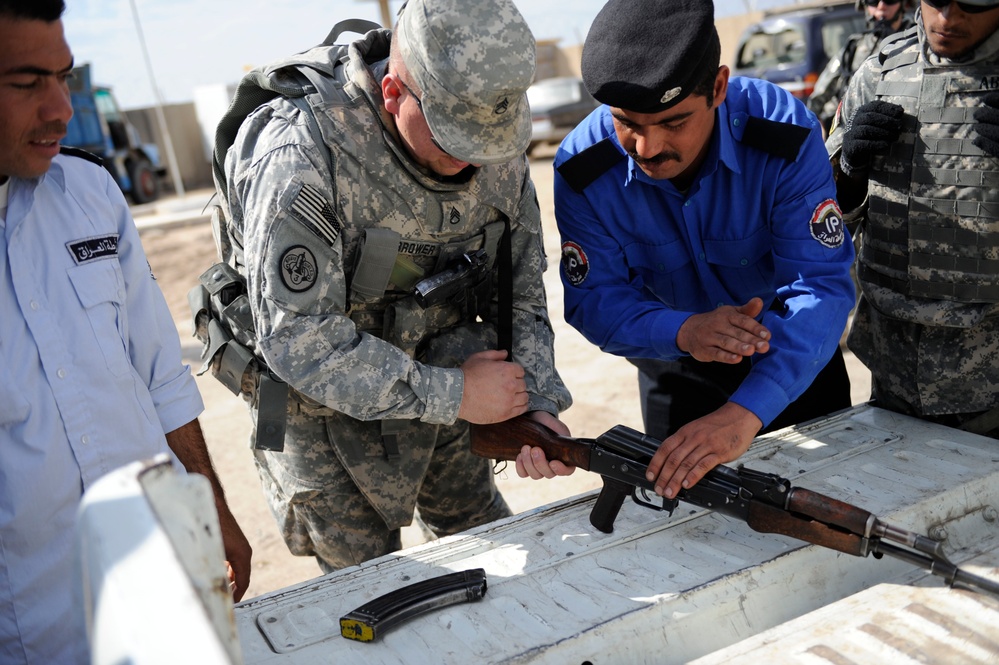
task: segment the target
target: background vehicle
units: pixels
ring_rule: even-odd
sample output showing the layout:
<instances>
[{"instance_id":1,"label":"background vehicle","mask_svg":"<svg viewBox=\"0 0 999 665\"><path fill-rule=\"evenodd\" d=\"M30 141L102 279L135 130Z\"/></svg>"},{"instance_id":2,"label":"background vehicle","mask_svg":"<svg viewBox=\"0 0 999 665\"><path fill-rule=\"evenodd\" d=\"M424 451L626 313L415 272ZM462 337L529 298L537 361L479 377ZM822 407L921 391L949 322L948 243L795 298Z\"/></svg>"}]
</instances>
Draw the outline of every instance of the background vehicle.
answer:
<instances>
[{"instance_id":1,"label":"background vehicle","mask_svg":"<svg viewBox=\"0 0 999 665\"><path fill-rule=\"evenodd\" d=\"M557 77L537 81L528 89L527 94L532 116L532 137L528 149L528 155L538 146L544 144L557 144L599 104L586 90L582 80L576 77Z\"/></svg>"},{"instance_id":2,"label":"background vehicle","mask_svg":"<svg viewBox=\"0 0 999 665\"><path fill-rule=\"evenodd\" d=\"M128 121L118 106L109 88L92 84L89 63L75 68L69 82L69 88L74 115L68 126L66 138L61 142L65 145L81 148L102 158L105 166L124 193L136 203L145 203L155 200L160 195L160 178L166 174L166 168L161 164L158 147L154 144L142 143L137 131Z\"/></svg>"},{"instance_id":3,"label":"background vehicle","mask_svg":"<svg viewBox=\"0 0 999 665\"><path fill-rule=\"evenodd\" d=\"M756 77L777 83L804 101L812 92L816 80L830 58L841 50L849 36L865 29L865 13L857 10L855 4L850 3L796 5L768 11L760 22L750 26L742 33L736 53L735 75Z\"/></svg>"}]
</instances>

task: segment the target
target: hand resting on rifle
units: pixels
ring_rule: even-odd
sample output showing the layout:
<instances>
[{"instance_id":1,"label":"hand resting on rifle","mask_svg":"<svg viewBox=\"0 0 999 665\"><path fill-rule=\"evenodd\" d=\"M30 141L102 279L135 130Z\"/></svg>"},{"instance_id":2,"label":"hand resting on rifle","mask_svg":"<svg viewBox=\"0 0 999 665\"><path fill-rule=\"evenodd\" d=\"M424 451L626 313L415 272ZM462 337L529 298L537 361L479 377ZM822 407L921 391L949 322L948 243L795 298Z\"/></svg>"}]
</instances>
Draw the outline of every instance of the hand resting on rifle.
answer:
<instances>
[{"instance_id":1,"label":"hand resting on rifle","mask_svg":"<svg viewBox=\"0 0 999 665\"><path fill-rule=\"evenodd\" d=\"M752 441L763 425L756 415L734 402L727 402L717 410L683 426L664 441L650 462L646 476L648 480L654 482L656 494L673 499L681 488L690 488L700 480L706 473L717 465L735 460L747 451Z\"/></svg>"},{"instance_id":2,"label":"hand resting on rifle","mask_svg":"<svg viewBox=\"0 0 999 665\"><path fill-rule=\"evenodd\" d=\"M568 465L558 460L548 461L542 448L524 445L516 459L516 470L519 477L537 479L571 475L576 470L575 466ZM567 437L571 436L567 426L549 413L542 411L530 412L529 417L544 425L558 435Z\"/></svg>"},{"instance_id":3,"label":"hand resting on rifle","mask_svg":"<svg viewBox=\"0 0 999 665\"><path fill-rule=\"evenodd\" d=\"M763 425L756 415L738 404L727 402L714 412L686 424L665 440L651 461L646 477L654 482L657 494L673 499L681 487L690 488L716 465L734 460L743 454ZM679 329L676 341L679 348L701 362L739 363L746 357L770 351L771 332L756 320L763 310L763 300L755 296L740 307L722 306L712 311L690 316Z\"/></svg>"}]
</instances>

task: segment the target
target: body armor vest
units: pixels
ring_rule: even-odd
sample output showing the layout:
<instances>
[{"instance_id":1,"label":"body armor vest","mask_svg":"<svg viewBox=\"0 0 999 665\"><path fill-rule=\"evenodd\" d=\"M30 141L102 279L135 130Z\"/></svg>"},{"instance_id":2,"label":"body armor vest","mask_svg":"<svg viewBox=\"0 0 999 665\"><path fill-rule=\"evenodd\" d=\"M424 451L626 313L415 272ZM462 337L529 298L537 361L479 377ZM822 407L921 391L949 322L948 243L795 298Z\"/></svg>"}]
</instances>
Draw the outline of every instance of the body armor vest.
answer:
<instances>
[{"instance_id":1,"label":"body armor vest","mask_svg":"<svg viewBox=\"0 0 999 665\"><path fill-rule=\"evenodd\" d=\"M240 115L230 111L239 121L255 107L260 80L265 90L278 91L284 101L304 111L313 138L324 153L332 182L335 222L344 266L349 285L347 314L360 330L380 337L420 360L421 344L461 323L474 321L496 292L493 268L509 218L531 223L518 215L520 185L526 178L526 160L479 168L465 181L437 179L415 165L386 128L391 124L381 103L380 81L368 69L388 57L388 31L378 30L349 45L332 45L334 34L321 46L273 64L247 76L247 107ZM234 220L223 194L213 213L213 229L222 262L203 274L200 285L189 296L200 336L206 343L203 372L209 369L235 393L247 394L258 411L256 447L279 450L288 395L297 409L318 416L334 413L272 377L261 359L253 354L254 336L245 289L242 220ZM489 260L485 283L475 285L469 296L425 307L417 304L411 292L417 280L441 272L465 254L483 249ZM217 191L225 193L225 174L219 162L227 150L216 145L215 172ZM240 122L222 121L230 123L230 145ZM382 421L388 434L396 421Z\"/></svg>"},{"instance_id":2,"label":"body armor vest","mask_svg":"<svg viewBox=\"0 0 999 665\"><path fill-rule=\"evenodd\" d=\"M924 58L914 31L884 48L879 57L884 60L876 98L902 106L905 111L901 135L885 158L875 161L870 171L868 224L859 258L858 274L861 279L904 295L951 302L956 311L962 304L999 302L999 164L974 145L974 112L989 89L981 83L995 74L995 57L961 66L935 67ZM886 302L884 311L897 315Z\"/></svg>"}]
</instances>

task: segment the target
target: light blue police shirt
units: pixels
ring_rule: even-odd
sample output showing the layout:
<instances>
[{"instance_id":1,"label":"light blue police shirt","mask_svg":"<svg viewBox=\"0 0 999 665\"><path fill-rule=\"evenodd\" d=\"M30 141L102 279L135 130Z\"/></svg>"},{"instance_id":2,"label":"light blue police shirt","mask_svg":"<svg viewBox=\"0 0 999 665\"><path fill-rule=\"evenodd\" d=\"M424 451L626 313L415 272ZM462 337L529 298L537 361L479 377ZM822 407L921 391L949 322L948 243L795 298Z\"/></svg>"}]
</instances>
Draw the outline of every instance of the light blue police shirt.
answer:
<instances>
[{"instance_id":1,"label":"light blue police shirt","mask_svg":"<svg viewBox=\"0 0 999 665\"><path fill-rule=\"evenodd\" d=\"M0 586L0 663L86 663L87 647L78 592L80 573L74 554L76 511L83 492L103 475L127 463L169 451L164 434L191 422L204 408L189 368L182 364L177 330L158 285L154 281L127 205L118 187L103 168L82 158L59 155L45 175L35 180L10 179L6 220L0 228Z\"/></svg>"},{"instance_id":2,"label":"light blue police shirt","mask_svg":"<svg viewBox=\"0 0 999 665\"><path fill-rule=\"evenodd\" d=\"M676 345L677 332L688 317L726 305L741 305L758 296L768 306L778 298L784 303L763 313L762 322L773 334L770 353L754 357L752 371L730 399L756 414L765 426L806 389L835 351L856 296L849 271L855 254L837 206L831 168L814 115L782 88L756 79L732 77L725 100L718 109L709 151L690 190L681 193L669 180L649 179L619 145L608 106L599 107L562 142L555 159L555 213L562 240L562 270L566 320L601 349L618 355L673 360L685 355ZM588 168L590 183L575 181L575 190L558 170L570 159L601 142L596 172ZM800 137L790 157L778 155L781 135Z\"/></svg>"}]
</instances>

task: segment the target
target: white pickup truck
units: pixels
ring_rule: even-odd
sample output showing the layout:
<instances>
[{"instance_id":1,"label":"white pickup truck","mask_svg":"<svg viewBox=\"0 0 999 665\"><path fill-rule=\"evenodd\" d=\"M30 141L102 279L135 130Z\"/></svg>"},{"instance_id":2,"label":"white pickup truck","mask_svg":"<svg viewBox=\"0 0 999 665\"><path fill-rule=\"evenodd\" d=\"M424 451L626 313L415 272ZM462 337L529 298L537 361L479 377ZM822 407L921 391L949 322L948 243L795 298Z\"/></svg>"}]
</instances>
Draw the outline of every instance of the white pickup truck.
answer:
<instances>
[{"instance_id":1,"label":"white pickup truck","mask_svg":"<svg viewBox=\"0 0 999 665\"><path fill-rule=\"evenodd\" d=\"M999 596L948 587L944 581L901 559L852 556L783 536L755 532L742 521L682 503L672 516L626 501L609 535L589 524L594 491L447 538L402 551L240 603L228 606L218 567L199 569L209 556L185 562L184 550L220 552L221 544L209 521L187 530L153 562L142 548L103 553L90 546L89 581L95 663L213 663L272 665L326 663L594 663L927 663L999 663ZM752 469L780 475L791 483L868 510L890 524L937 539L952 562L971 573L999 583L999 442L863 405L811 423L758 438L741 462ZM488 587L481 600L444 606L415 615L367 643L341 637L340 617L378 597L423 580L471 569L484 569ZM166 499L143 490L138 467L121 473L133 486L129 497L87 496L81 514L84 543L107 541L106 531L129 531L120 519L109 524L104 513L108 500L147 502L167 536L179 529L161 524L170 511L156 505ZM129 585L114 573L141 551L148 576L141 585ZM151 579L172 566L185 570L189 588L180 588L174 578L165 589ZM182 610L188 622L215 629L185 634L173 622ZM128 622L152 627L128 638ZM177 513L186 525L203 507ZM192 533L210 542L195 548ZM168 498L175 507L182 491ZM143 538L155 536L146 523Z\"/></svg>"}]
</instances>

